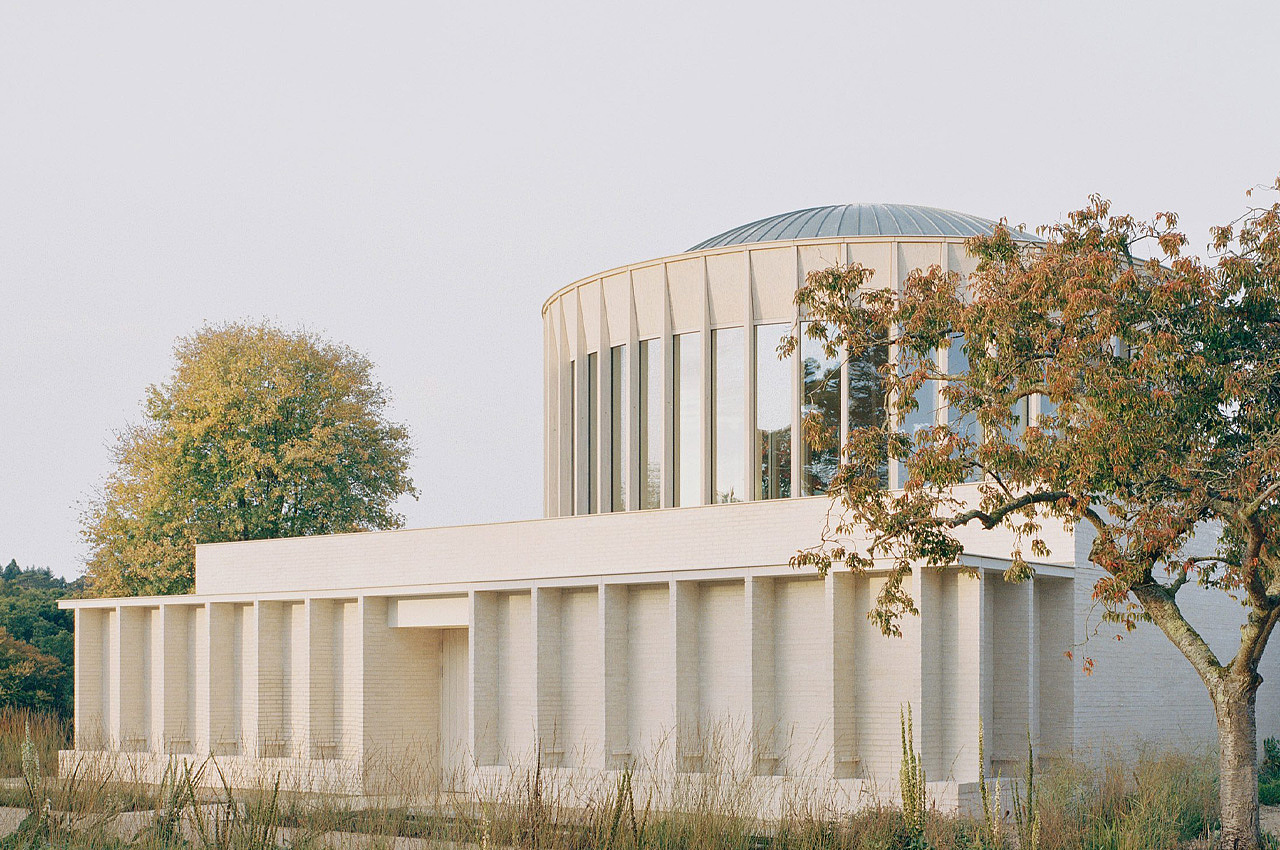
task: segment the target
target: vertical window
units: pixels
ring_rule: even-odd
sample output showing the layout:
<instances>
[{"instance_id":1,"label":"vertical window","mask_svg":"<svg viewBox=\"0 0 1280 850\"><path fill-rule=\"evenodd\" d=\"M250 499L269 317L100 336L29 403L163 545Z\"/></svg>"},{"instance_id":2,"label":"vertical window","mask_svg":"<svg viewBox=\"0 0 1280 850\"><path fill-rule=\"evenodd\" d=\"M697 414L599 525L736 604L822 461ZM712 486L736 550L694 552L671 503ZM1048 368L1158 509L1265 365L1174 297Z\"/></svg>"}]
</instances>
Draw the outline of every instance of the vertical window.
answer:
<instances>
[{"instance_id":1,"label":"vertical window","mask_svg":"<svg viewBox=\"0 0 1280 850\"><path fill-rule=\"evenodd\" d=\"M700 417L702 381L700 333L693 332L676 335L673 340L673 380L675 422L674 441L675 505L682 506L701 504L701 443Z\"/></svg>"},{"instance_id":2,"label":"vertical window","mask_svg":"<svg viewBox=\"0 0 1280 850\"><path fill-rule=\"evenodd\" d=\"M960 409L949 407L947 418L949 428L956 433L975 441L978 439L978 424L975 412L962 413ZM968 374L969 368L968 356L964 349L965 337L961 335L951 339L948 351L947 374L954 376L963 376Z\"/></svg>"},{"instance_id":3,"label":"vertical window","mask_svg":"<svg viewBox=\"0 0 1280 850\"><path fill-rule=\"evenodd\" d=\"M847 419L849 432L866 427L884 427L887 421L886 399L883 376L880 370L888 363L888 346L879 346L868 351L856 359L850 358L848 365L848 392ZM888 487L888 465L886 460L879 469L879 476L882 484Z\"/></svg>"},{"instance_id":4,"label":"vertical window","mask_svg":"<svg viewBox=\"0 0 1280 850\"><path fill-rule=\"evenodd\" d=\"M597 443L599 399L598 353L588 353L586 360L586 373L587 407L585 451L586 457L587 513L596 513L599 508L599 453Z\"/></svg>"},{"instance_id":5,"label":"vertical window","mask_svg":"<svg viewBox=\"0 0 1280 850\"><path fill-rule=\"evenodd\" d=\"M925 380L914 395L917 405L915 410L905 412L900 428L903 432L914 437L919 431L934 427L937 423L938 410L937 401L937 380ZM899 351L899 374L904 375L913 371L918 362L916 354ZM906 465L899 461L897 487L903 487L907 474ZM930 352L926 365L937 366L937 351Z\"/></svg>"},{"instance_id":6,"label":"vertical window","mask_svg":"<svg viewBox=\"0 0 1280 850\"><path fill-rule=\"evenodd\" d=\"M579 424L578 420L579 406L576 389L576 360L570 360L569 367L570 428L569 453L569 465L571 504L570 513L575 514L579 512L578 496L579 492L577 461L578 454Z\"/></svg>"},{"instance_id":7,"label":"vertical window","mask_svg":"<svg viewBox=\"0 0 1280 850\"><path fill-rule=\"evenodd\" d=\"M629 396L627 391L628 373L627 350L625 344L610 348L610 427L611 511L623 511L627 509L628 451L627 447Z\"/></svg>"},{"instance_id":8,"label":"vertical window","mask_svg":"<svg viewBox=\"0 0 1280 850\"><path fill-rule=\"evenodd\" d=\"M975 411L963 412L957 407L952 407L948 402L947 417L948 428L953 432L975 443L980 440L980 431ZM948 349L947 374L954 376L967 376L970 367L967 354L964 350L965 338L962 334L951 338ZM967 480L974 481L981 477L981 473L975 469L970 474Z\"/></svg>"},{"instance_id":9,"label":"vertical window","mask_svg":"<svg viewBox=\"0 0 1280 850\"><path fill-rule=\"evenodd\" d=\"M789 331L789 326L782 324L756 326L756 454L759 459L756 482L760 499L768 499L791 496L791 450L792 398L791 361L779 359L777 349L780 341Z\"/></svg>"},{"instance_id":10,"label":"vertical window","mask_svg":"<svg viewBox=\"0 0 1280 850\"><path fill-rule=\"evenodd\" d=\"M827 356L822 342L809 338L802 330L801 343L803 378L802 417L803 472L802 495L825 494L838 466L840 442L840 358Z\"/></svg>"},{"instance_id":11,"label":"vertical window","mask_svg":"<svg viewBox=\"0 0 1280 850\"><path fill-rule=\"evenodd\" d=\"M640 359L639 416L640 433L638 466L640 478L639 497L641 510L661 507L661 472L663 409L663 390L660 340L645 340L640 342L639 355Z\"/></svg>"},{"instance_id":12,"label":"vertical window","mask_svg":"<svg viewBox=\"0 0 1280 850\"><path fill-rule=\"evenodd\" d=\"M1020 445L1025 435L1029 422L1030 397L1023 397L1014 403L1012 410L1014 420L1010 432L1010 440Z\"/></svg>"},{"instance_id":13,"label":"vertical window","mask_svg":"<svg viewBox=\"0 0 1280 850\"><path fill-rule=\"evenodd\" d=\"M744 362L745 328L737 327L712 331L712 461L713 503L723 503L743 501L746 491L745 456L746 451Z\"/></svg>"},{"instance_id":14,"label":"vertical window","mask_svg":"<svg viewBox=\"0 0 1280 850\"><path fill-rule=\"evenodd\" d=\"M1053 420L1057 415L1057 404L1051 400L1049 396L1045 395L1038 395L1034 397L1038 400L1036 419L1036 423L1037 427L1046 428L1049 420Z\"/></svg>"}]
</instances>

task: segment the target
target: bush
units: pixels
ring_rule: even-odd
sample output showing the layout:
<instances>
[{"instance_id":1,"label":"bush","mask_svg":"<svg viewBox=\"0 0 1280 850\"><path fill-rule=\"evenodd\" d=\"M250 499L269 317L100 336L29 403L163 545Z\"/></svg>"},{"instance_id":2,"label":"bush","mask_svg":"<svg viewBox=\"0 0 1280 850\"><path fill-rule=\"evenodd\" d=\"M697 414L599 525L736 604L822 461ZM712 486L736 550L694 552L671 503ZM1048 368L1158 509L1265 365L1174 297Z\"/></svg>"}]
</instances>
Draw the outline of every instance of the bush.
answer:
<instances>
[{"instance_id":1,"label":"bush","mask_svg":"<svg viewBox=\"0 0 1280 850\"><path fill-rule=\"evenodd\" d=\"M1262 805L1280 805L1280 779L1261 782L1259 786L1259 800Z\"/></svg>"}]
</instances>

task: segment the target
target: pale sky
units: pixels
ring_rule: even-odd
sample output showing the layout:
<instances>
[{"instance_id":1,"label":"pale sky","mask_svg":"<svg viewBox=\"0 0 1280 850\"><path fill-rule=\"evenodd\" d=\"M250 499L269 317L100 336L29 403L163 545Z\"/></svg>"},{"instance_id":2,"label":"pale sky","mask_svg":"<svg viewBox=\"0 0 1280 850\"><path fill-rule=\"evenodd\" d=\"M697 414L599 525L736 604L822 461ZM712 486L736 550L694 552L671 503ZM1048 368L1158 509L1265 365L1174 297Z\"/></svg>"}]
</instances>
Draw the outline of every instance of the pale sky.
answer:
<instances>
[{"instance_id":1,"label":"pale sky","mask_svg":"<svg viewBox=\"0 0 1280 850\"><path fill-rule=\"evenodd\" d=\"M395 398L392 416L413 429L420 500L401 505L411 527L541 516L541 303L560 286L599 270L680 251L730 227L780 212L828 203L895 202L933 205L1032 225L1058 220L1096 191L1136 214L1176 209L1198 248L1209 228L1244 211L1244 190L1280 175L1280 8L1270 3L666 3L215 2L0 2L0 559L76 575L83 567L77 508L108 472L111 433L139 417L144 388L167 377L174 339L213 321L262 318L313 330L368 354Z\"/></svg>"}]
</instances>

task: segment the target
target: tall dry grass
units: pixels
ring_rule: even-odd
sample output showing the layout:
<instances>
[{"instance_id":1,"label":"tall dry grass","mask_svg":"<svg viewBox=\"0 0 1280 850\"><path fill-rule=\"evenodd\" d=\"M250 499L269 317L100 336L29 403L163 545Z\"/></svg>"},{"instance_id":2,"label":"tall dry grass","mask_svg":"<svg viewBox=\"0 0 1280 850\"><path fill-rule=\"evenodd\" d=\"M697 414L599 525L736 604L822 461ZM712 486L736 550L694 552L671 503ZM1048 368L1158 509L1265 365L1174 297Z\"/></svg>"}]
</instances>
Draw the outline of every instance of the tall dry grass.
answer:
<instances>
[{"instance_id":1,"label":"tall dry grass","mask_svg":"<svg viewBox=\"0 0 1280 850\"><path fill-rule=\"evenodd\" d=\"M255 789L232 788L213 761L183 769L175 766L157 786L129 780L128 770L111 774L86 769L55 778L52 769L57 748L67 746L67 728L54 720L15 714L0 717L0 764L11 777L22 776L22 748L28 720L41 771L34 796L17 787L6 788L4 803L31 811L19 832L0 840L0 848L86 848L90 850L263 850L274 846L319 847L326 832L362 832L389 847L393 836L425 838L483 848L526 847L548 850L829 850L1014 849L1018 844L1011 792L1004 791L998 834L985 833L980 819L926 808L922 833L894 802L872 796L856 814L842 814L824 785L796 783L775 808L778 817L760 818L763 802L752 766L725 742L723 752L702 751L696 772L673 770L674 756L658 754L629 768L571 779L537 759L480 777L467 776L469 790L457 793L443 790L455 783L420 762L396 770L401 792L363 799L286 792L276 785ZM1216 829L1217 798L1214 754L1138 748L1137 752L1106 752L1075 759L1040 759L1033 798L1038 829L1037 846L1046 850L1173 850Z\"/></svg>"}]
</instances>

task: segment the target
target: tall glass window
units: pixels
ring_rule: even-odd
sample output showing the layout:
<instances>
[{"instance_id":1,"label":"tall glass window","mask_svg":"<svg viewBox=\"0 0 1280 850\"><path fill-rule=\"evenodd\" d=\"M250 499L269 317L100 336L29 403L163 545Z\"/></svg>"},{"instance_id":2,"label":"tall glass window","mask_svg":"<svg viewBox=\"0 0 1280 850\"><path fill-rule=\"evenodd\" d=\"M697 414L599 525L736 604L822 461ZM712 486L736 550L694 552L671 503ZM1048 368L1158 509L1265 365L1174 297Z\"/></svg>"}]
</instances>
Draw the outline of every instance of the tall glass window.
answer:
<instances>
[{"instance_id":1,"label":"tall glass window","mask_svg":"<svg viewBox=\"0 0 1280 850\"><path fill-rule=\"evenodd\" d=\"M1038 402L1037 419L1037 426L1043 428L1047 427L1047 422L1057 417L1057 404L1051 400L1049 396L1045 395L1034 396Z\"/></svg>"},{"instance_id":2,"label":"tall glass window","mask_svg":"<svg viewBox=\"0 0 1280 850\"><path fill-rule=\"evenodd\" d=\"M697 505L701 503L701 445L700 415L702 382L701 363L702 357L700 333L692 332L676 335L673 340L673 384L675 420L674 444L675 504L679 506Z\"/></svg>"},{"instance_id":3,"label":"tall glass window","mask_svg":"<svg viewBox=\"0 0 1280 850\"><path fill-rule=\"evenodd\" d=\"M640 383L638 396L640 433L638 466L640 478L639 483L640 509L647 509L661 507L661 464L663 440L663 389L660 340L642 340L639 344L639 358Z\"/></svg>"},{"instance_id":4,"label":"tall glass window","mask_svg":"<svg viewBox=\"0 0 1280 850\"><path fill-rule=\"evenodd\" d=\"M886 398L883 375L880 370L888 363L888 346L879 346L868 351L856 359L850 358L848 365L848 428L850 433L859 428L874 426L883 427L887 421ZM888 461L882 463L878 471L882 485L888 486Z\"/></svg>"},{"instance_id":5,"label":"tall glass window","mask_svg":"<svg viewBox=\"0 0 1280 850\"><path fill-rule=\"evenodd\" d=\"M791 496L791 483L792 365L790 361L780 359L777 350L780 341L791 329L785 324L759 325L755 328L756 406L756 454L759 459L756 482L760 499L768 499Z\"/></svg>"},{"instance_id":6,"label":"tall glass window","mask_svg":"<svg viewBox=\"0 0 1280 850\"><path fill-rule=\"evenodd\" d=\"M744 352L745 328L739 327L714 330L712 334L712 427L713 453L712 457L713 503L741 502L746 496L745 454L746 446L746 433L744 425L745 397Z\"/></svg>"},{"instance_id":7,"label":"tall glass window","mask_svg":"<svg viewBox=\"0 0 1280 850\"><path fill-rule=\"evenodd\" d=\"M914 397L917 402L917 408L913 411L907 411L900 426L902 431L914 437L919 431L933 427L937 424L938 406L937 380L926 380L916 392ZM914 355L900 353L898 371L903 375L913 371L916 364ZM898 462L898 487L903 486L907 473L905 464ZM930 352L929 362L937 366L937 350ZM911 362L907 362L908 356Z\"/></svg>"},{"instance_id":8,"label":"tall glass window","mask_svg":"<svg viewBox=\"0 0 1280 850\"><path fill-rule=\"evenodd\" d=\"M629 396L627 391L628 373L627 350L625 344L610 348L610 426L609 430L611 483L611 511L623 511L627 509L628 457L627 449Z\"/></svg>"},{"instance_id":9,"label":"tall glass window","mask_svg":"<svg viewBox=\"0 0 1280 850\"><path fill-rule=\"evenodd\" d=\"M1029 423L1030 397L1023 397L1013 404L1012 411L1014 419L1010 432L1010 439L1020 444L1025 435Z\"/></svg>"},{"instance_id":10,"label":"tall glass window","mask_svg":"<svg viewBox=\"0 0 1280 850\"><path fill-rule=\"evenodd\" d=\"M587 512L594 513L598 512L599 468L600 459L597 443L598 416L599 402L598 353L587 354L586 364L587 415L585 448L586 460Z\"/></svg>"},{"instance_id":11,"label":"tall glass window","mask_svg":"<svg viewBox=\"0 0 1280 850\"><path fill-rule=\"evenodd\" d=\"M951 431L974 442L980 441L980 430L975 411L964 412L948 405L947 416L948 427ZM959 335L951 339L948 350L947 373L954 376L967 375L970 367L967 353L964 350L965 336ZM970 473L968 480L973 481L981 479L981 473L975 470Z\"/></svg>"},{"instance_id":12,"label":"tall glass window","mask_svg":"<svg viewBox=\"0 0 1280 850\"><path fill-rule=\"evenodd\" d=\"M947 419L949 428L953 431L972 440L978 440L978 424L975 412L962 413L959 409L949 409ZM947 374L955 376L967 375L969 368L968 356L964 350L965 337L958 336L951 339L948 351Z\"/></svg>"},{"instance_id":13,"label":"tall glass window","mask_svg":"<svg viewBox=\"0 0 1280 850\"><path fill-rule=\"evenodd\" d=\"M810 338L802 331L801 344L803 378L802 415L802 444L804 448L802 495L825 494L839 463L841 394L840 387L840 357L827 357L822 342Z\"/></svg>"},{"instance_id":14,"label":"tall glass window","mask_svg":"<svg viewBox=\"0 0 1280 850\"><path fill-rule=\"evenodd\" d=\"M570 360L569 365L570 433L568 466L570 479L571 513L576 515L579 511L579 504L578 500L579 488L577 469L578 443L580 429L578 420L579 406L576 388L577 384L576 367L576 360Z\"/></svg>"}]
</instances>

